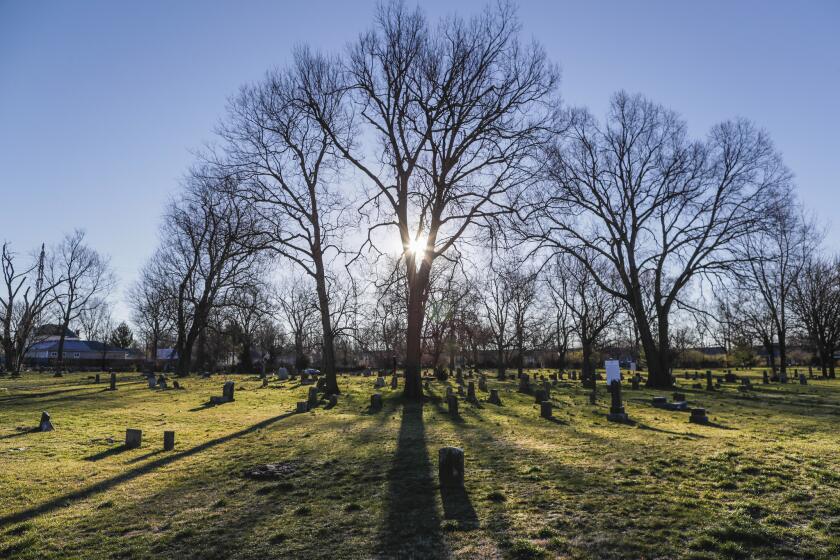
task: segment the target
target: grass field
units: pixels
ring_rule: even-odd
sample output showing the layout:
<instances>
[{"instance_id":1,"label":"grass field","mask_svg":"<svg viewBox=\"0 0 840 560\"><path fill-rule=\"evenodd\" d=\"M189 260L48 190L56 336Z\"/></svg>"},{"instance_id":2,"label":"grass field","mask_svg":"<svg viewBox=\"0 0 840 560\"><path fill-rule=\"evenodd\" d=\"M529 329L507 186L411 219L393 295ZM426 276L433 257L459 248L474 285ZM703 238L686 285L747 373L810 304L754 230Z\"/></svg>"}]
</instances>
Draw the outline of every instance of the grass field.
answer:
<instances>
[{"instance_id":1,"label":"grass field","mask_svg":"<svg viewBox=\"0 0 840 560\"><path fill-rule=\"evenodd\" d=\"M541 419L533 397L516 392L516 381L488 383L501 391L502 405L460 403L460 418L449 417L442 399L446 387L434 381L425 406L402 403L398 391L382 390L385 405L380 412L367 411L374 378L341 377L342 394L336 407L292 415L296 401L305 400L306 386L276 380L263 389L256 375L184 379L185 390L152 391L137 374L120 374L116 393L78 373L59 378L30 373L19 379L0 378L0 558L302 558L840 558L840 381L761 385L760 370L754 370L752 391L740 393L732 383L713 393L695 389L679 373L679 383L692 406L706 406L712 426L689 424L688 413L651 408L650 398L668 392L624 389L625 404L632 425L607 422L609 400L602 384L594 407L578 383L561 382L552 390L556 420ZM437 449L451 445L464 447L466 458L465 492L441 492L437 482ZM286 463L287 474L276 480L255 480L242 476L245 469L267 463ZM220 395L224 379L236 380L236 402L206 407L210 395ZM127 451L121 447L126 427L143 429L143 447ZM50 411L56 430L45 433L26 431L37 424L42 410ZM176 431L175 451L162 451L163 430Z\"/></svg>"}]
</instances>

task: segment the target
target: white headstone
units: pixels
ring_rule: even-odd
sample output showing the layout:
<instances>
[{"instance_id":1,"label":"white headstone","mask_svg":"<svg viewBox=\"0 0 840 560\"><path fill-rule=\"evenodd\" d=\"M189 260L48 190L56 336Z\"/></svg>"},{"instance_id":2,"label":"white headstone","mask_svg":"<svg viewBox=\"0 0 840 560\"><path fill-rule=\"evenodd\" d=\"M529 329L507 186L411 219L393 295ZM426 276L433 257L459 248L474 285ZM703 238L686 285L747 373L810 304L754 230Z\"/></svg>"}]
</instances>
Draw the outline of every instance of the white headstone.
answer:
<instances>
[{"instance_id":1,"label":"white headstone","mask_svg":"<svg viewBox=\"0 0 840 560\"><path fill-rule=\"evenodd\" d=\"M621 377L619 361L615 360L605 360L606 379L606 383L608 386L614 381L621 381Z\"/></svg>"}]
</instances>

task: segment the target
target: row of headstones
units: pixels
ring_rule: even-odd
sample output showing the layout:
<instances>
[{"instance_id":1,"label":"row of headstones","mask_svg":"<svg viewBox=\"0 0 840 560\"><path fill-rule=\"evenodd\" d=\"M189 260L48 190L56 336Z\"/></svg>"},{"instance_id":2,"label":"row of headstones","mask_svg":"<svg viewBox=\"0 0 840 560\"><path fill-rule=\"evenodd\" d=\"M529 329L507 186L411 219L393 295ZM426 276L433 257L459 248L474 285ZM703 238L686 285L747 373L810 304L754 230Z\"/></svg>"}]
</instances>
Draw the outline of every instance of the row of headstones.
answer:
<instances>
[{"instance_id":1,"label":"row of headstones","mask_svg":"<svg viewBox=\"0 0 840 560\"><path fill-rule=\"evenodd\" d=\"M742 386L748 389L752 387L752 383L749 377L739 377L730 370L724 375L714 376L714 385L719 387L723 382L732 383L736 383L740 380ZM762 370L762 384L768 384L772 382L779 382L784 384L788 382L788 377L786 372L782 372L778 375L769 376L767 370ZM800 385L807 385L807 378L805 374L794 369L794 377L798 378ZM713 390L713 378L711 370L707 370L705 375L707 384L707 390ZM700 377L699 371L695 371L693 375L688 372L684 372L684 379L697 381ZM814 378L812 371L811 378Z\"/></svg>"},{"instance_id":2,"label":"row of headstones","mask_svg":"<svg viewBox=\"0 0 840 560\"><path fill-rule=\"evenodd\" d=\"M142 437L142 430L136 429L127 429L125 436L125 448L130 449L141 447ZM44 411L41 416L38 431L43 432L53 431L54 427L51 421L51 417L49 413ZM175 431L164 431L164 450L170 450L174 449L175 441Z\"/></svg>"}]
</instances>

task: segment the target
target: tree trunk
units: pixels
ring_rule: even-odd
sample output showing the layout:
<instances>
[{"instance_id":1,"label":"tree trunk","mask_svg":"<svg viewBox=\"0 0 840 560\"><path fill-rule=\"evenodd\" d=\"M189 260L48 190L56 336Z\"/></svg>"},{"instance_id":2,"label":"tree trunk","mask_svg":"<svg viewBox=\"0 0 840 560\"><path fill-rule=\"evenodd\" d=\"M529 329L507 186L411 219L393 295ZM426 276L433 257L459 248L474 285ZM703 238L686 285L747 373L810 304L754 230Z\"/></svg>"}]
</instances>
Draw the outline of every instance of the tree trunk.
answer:
<instances>
[{"instance_id":1,"label":"tree trunk","mask_svg":"<svg viewBox=\"0 0 840 560\"><path fill-rule=\"evenodd\" d=\"M413 400L418 400L422 398L422 391L420 379L421 345L421 337L423 318L423 312L420 299L410 294L407 319L405 372L404 397Z\"/></svg>"},{"instance_id":2,"label":"tree trunk","mask_svg":"<svg viewBox=\"0 0 840 560\"><path fill-rule=\"evenodd\" d=\"M326 283L326 275L319 247L313 249L313 258L315 262L316 274L316 288L319 304L322 328L322 370L326 378L325 391L326 395L341 394L337 382L335 349L334 344L335 338L331 323L330 306Z\"/></svg>"}]
</instances>

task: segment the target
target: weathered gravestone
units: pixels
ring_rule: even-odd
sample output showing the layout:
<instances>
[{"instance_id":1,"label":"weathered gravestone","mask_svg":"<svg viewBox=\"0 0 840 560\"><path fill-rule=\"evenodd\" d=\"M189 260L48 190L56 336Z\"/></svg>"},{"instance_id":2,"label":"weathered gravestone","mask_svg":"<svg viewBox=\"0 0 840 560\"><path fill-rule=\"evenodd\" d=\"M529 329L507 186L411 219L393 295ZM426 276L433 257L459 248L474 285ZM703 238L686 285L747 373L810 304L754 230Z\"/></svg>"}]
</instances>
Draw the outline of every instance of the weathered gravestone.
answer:
<instances>
[{"instance_id":1,"label":"weathered gravestone","mask_svg":"<svg viewBox=\"0 0 840 560\"><path fill-rule=\"evenodd\" d=\"M385 381L383 377L379 376L376 380L374 384L374 389L379 389L384 387L385 385Z\"/></svg>"},{"instance_id":2,"label":"weathered gravestone","mask_svg":"<svg viewBox=\"0 0 840 560\"><path fill-rule=\"evenodd\" d=\"M308 411L308 405L306 401L298 401L296 404L296 413L304 413Z\"/></svg>"},{"instance_id":3,"label":"weathered gravestone","mask_svg":"<svg viewBox=\"0 0 840 560\"><path fill-rule=\"evenodd\" d=\"M448 411L451 416L458 416L458 398L453 395L448 397L447 401L448 407Z\"/></svg>"},{"instance_id":4,"label":"weathered gravestone","mask_svg":"<svg viewBox=\"0 0 840 560\"><path fill-rule=\"evenodd\" d=\"M769 379L768 374L766 370L763 370L762 373L762 383L765 384L769 384Z\"/></svg>"},{"instance_id":5,"label":"weathered gravestone","mask_svg":"<svg viewBox=\"0 0 840 560\"><path fill-rule=\"evenodd\" d=\"M549 419L553 418L553 406L551 401L546 400L540 403L540 414L542 418Z\"/></svg>"},{"instance_id":6,"label":"weathered gravestone","mask_svg":"<svg viewBox=\"0 0 840 560\"><path fill-rule=\"evenodd\" d=\"M277 379L282 381L290 379L289 378L289 374L287 368L283 367L279 367L276 374Z\"/></svg>"},{"instance_id":7,"label":"weathered gravestone","mask_svg":"<svg viewBox=\"0 0 840 560\"><path fill-rule=\"evenodd\" d=\"M110 383L109 390L114 391L116 390L116 374L112 372L110 375Z\"/></svg>"},{"instance_id":8,"label":"weathered gravestone","mask_svg":"<svg viewBox=\"0 0 840 560\"><path fill-rule=\"evenodd\" d=\"M458 396L463 397L465 396L464 389L463 385L459 385L458 384L457 389Z\"/></svg>"},{"instance_id":9,"label":"weathered gravestone","mask_svg":"<svg viewBox=\"0 0 840 560\"><path fill-rule=\"evenodd\" d=\"M488 400L489 403L497 405L501 405L501 402L498 391L497 389L492 389L491 388L490 393Z\"/></svg>"},{"instance_id":10,"label":"weathered gravestone","mask_svg":"<svg viewBox=\"0 0 840 560\"><path fill-rule=\"evenodd\" d=\"M319 399L318 395L318 391L316 387L310 387L308 391L307 405L310 409L314 408L318 405Z\"/></svg>"},{"instance_id":11,"label":"weathered gravestone","mask_svg":"<svg viewBox=\"0 0 840 560\"><path fill-rule=\"evenodd\" d=\"M125 436L125 447L128 449L139 448L141 445L142 435L142 431L137 429L127 429Z\"/></svg>"},{"instance_id":12,"label":"weathered gravestone","mask_svg":"<svg viewBox=\"0 0 840 560\"><path fill-rule=\"evenodd\" d=\"M390 388L395 391L398 387L398 379L396 375L393 375L391 379Z\"/></svg>"},{"instance_id":13,"label":"weathered gravestone","mask_svg":"<svg viewBox=\"0 0 840 560\"><path fill-rule=\"evenodd\" d=\"M164 431L164 442L163 446L165 451L170 451L174 449L175 445L175 431Z\"/></svg>"},{"instance_id":14,"label":"weathered gravestone","mask_svg":"<svg viewBox=\"0 0 840 560\"><path fill-rule=\"evenodd\" d=\"M148 388L151 389L155 389L157 386L157 381L154 375L152 375L148 377Z\"/></svg>"},{"instance_id":15,"label":"weathered gravestone","mask_svg":"<svg viewBox=\"0 0 840 560\"><path fill-rule=\"evenodd\" d=\"M160 389L166 390L168 388L167 386L167 382L166 377L162 374L158 377L157 383Z\"/></svg>"},{"instance_id":16,"label":"weathered gravestone","mask_svg":"<svg viewBox=\"0 0 840 560\"><path fill-rule=\"evenodd\" d=\"M780 373L779 380L781 383L786 384L788 381L787 371L783 369Z\"/></svg>"},{"instance_id":17,"label":"weathered gravestone","mask_svg":"<svg viewBox=\"0 0 840 560\"><path fill-rule=\"evenodd\" d=\"M535 401L534 402L538 404L543 402L547 400L548 398L544 390L540 389L539 389L534 392L535 397Z\"/></svg>"},{"instance_id":18,"label":"weathered gravestone","mask_svg":"<svg viewBox=\"0 0 840 560\"><path fill-rule=\"evenodd\" d=\"M693 423L702 424L706 424L709 422L708 418L706 414L705 408L692 408L691 413L689 418L689 422Z\"/></svg>"},{"instance_id":19,"label":"weathered gravestone","mask_svg":"<svg viewBox=\"0 0 840 560\"><path fill-rule=\"evenodd\" d=\"M478 386L480 391L486 392L487 390L487 381L485 376L481 375L479 378L479 382Z\"/></svg>"},{"instance_id":20,"label":"weathered gravestone","mask_svg":"<svg viewBox=\"0 0 840 560\"><path fill-rule=\"evenodd\" d=\"M799 374L799 379L800 385L807 385L807 379L803 372Z\"/></svg>"},{"instance_id":21,"label":"weathered gravestone","mask_svg":"<svg viewBox=\"0 0 840 560\"><path fill-rule=\"evenodd\" d=\"M519 386L518 391L524 393L531 393L530 379L528 375L523 373L519 380Z\"/></svg>"},{"instance_id":22,"label":"weathered gravestone","mask_svg":"<svg viewBox=\"0 0 840 560\"><path fill-rule=\"evenodd\" d=\"M608 421L627 422L628 417L623 406L621 392L621 382L614 379L610 385L611 389L611 404L610 411L608 415Z\"/></svg>"},{"instance_id":23,"label":"weathered gravestone","mask_svg":"<svg viewBox=\"0 0 840 560\"><path fill-rule=\"evenodd\" d=\"M706 390L711 391L715 390L714 389L712 378L712 374L711 370L707 370L706 373Z\"/></svg>"},{"instance_id":24,"label":"weathered gravestone","mask_svg":"<svg viewBox=\"0 0 840 560\"><path fill-rule=\"evenodd\" d=\"M451 447L444 447L439 450L439 483L441 487L455 488L462 487L464 483L464 453L461 448Z\"/></svg>"},{"instance_id":25,"label":"weathered gravestone","mask_svg":"<svg viewBox=\"0 0 840 560\"><path fill-rule=\"evenodd\" d=\"M550 400L551 398L551 384L547 381L543 381L542 391L543 390L544 391L546 399L544 400Z\"/></svg>"},{"instance_id":26,"label":"weathered gravestone","mask_svg":"<svg viewBox=\"0 0 840 560\"><path fill-rule=\"evenodd\" d=\"M43 410L41 417L39 425L38 431L42 432L46 432L53 431L54 428L51 422L51 418L49 413Z\"/></svg>"},{"instance_id":27,"label":"weathered gravestone","mask_svg":"<svg viewBox=\"0 0 840 560\"><path fill-rule=\"evenodd\" d=\"M477 402L477 399L475 389L475 384L472 380L468 383L467 394L467 400L473 403Z\"/></svg>"},{"instance_id":28,"label":"weathered gravestone","mask_svg":"<svg viewBox=\"0 0 840 560\"><path fill-rule=\"evenodd\" d=\"M96 374L95 375L95 382L96 384L100 383L100 374L98 373Z\"/></svg>"},{"instance_id":29,"label":"weathered gravestone","mask_svg":"<svg viewBox=\"0 0 840 560\"><path fill-rule=\"evenodd\" d=\"M378 393L374 393L376 394L371 395L371 399L370 408L372 410L378 410L382 408L382 395Z\"/></svg>"}]
</instances>

